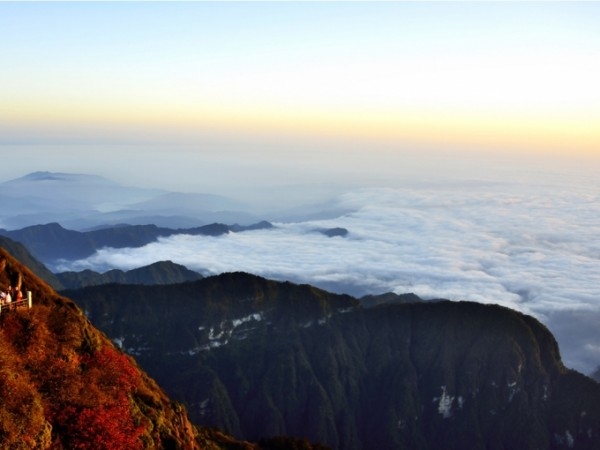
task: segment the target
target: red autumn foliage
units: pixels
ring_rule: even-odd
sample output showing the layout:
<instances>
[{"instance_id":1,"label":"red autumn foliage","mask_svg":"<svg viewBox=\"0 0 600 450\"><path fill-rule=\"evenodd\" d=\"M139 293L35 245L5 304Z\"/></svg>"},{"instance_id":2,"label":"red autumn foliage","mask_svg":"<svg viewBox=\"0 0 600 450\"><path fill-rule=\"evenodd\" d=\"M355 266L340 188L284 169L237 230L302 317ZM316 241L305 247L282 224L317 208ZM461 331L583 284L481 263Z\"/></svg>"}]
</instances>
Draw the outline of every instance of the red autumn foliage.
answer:
<instances>
[{"instance_id":1,"label":"red autumn foliage","mask_svg":"<svg viewBox=\"0 0 600 450\"><path fill-rule=\"evenodd\" d=\"M145 431L145 424L133 416L130 395L139 384L140 374L125 355L112 348L104 347L82 358L80 367L83 391L81 400L76 403L64 406L58 410L51 411L56 426L66 431L63 435L68 436L68 442L65 443L68 448L80 450L133 450L142 448L142 442L139 438Z\"/></svg>"},{"instance_id":2,"label":"red autumn foliage","mask_svg":"<svg viewBox=\"0 0 600 450\"><path fill-rule=\"evenodd\" d=\"M199 430L191 424L183 407L171 401L152 379L139 370L135 362L119 350L85 318L85 314L70 300L59 295L3 249L0 238L0 286L13 285L16 278L32 292L34 301L31 309L3 309L0 315L0 449L80 450L85 449L105 450L166 449L196 450L200 448L255 448L244 443L235 447L233 438L210 430Z\"/></svg>"},{"instance_id":3,"label":"red autumn foliage","mask_svg":"<svg viewBox=\"0 0 600 450\"><path fill-rule=\"evenodd\" d=\"M39 404L38 413L32 425L39 425L45 415L52 426L56 448L107 450L136 449L142 447L141 435L146 431L146 422L133 405L131 399L141 382L141 374L135 364L124 354L113 347L106 345L87 351L77 351L52 337L51 326L61 328L61 337L66 340L71 339L66 321L55 324L45 318L53 316L44 306L38 306L35 310L21 313L4 313L1 317L0 337L3 344L0 359L3 377L0 386L0 400L14 413L32 405ZM0 443L13 439L22 441L26 433L3 425L0 429ZM42 397L26 396L36 384ZM19 393L17 401L12 401L15 393ZM18 355L25 356L24 360L19 359ZM15 422L7 418L7 424ZM45 404L42 408L40 400Z\"/></svg>"},{"instance_id":4,"label":"red autumn foliage","mask_svg":"<svg viewBox=\"0 0 600 450\"><path fill-rule=\"evenodd\" d=\"M63 409L57 418L69 436L68 448L83 450L133 450L142 448L142 443L139 438L146 428L142 425L136 425L131 415L131 407L128 399L124 394L120 394L111 404L98 406L93 408L83 408L71 406Z\"/></svg>"},{"instance_id":5,"label":"red autumn foliage","mask_svg":"<svg viewBox=\"0 0 600 450\"><path fill-rule=\"evenodd\" d=\"M118 389L122 391L130 392L137 387L140 381L140 373L125 354L118 352L114 348L104 347L89 355L85 355L82 359L82 365L84 372L88 377L92 377L101 386L107 389Z\"/></svg>"}]
</instances>

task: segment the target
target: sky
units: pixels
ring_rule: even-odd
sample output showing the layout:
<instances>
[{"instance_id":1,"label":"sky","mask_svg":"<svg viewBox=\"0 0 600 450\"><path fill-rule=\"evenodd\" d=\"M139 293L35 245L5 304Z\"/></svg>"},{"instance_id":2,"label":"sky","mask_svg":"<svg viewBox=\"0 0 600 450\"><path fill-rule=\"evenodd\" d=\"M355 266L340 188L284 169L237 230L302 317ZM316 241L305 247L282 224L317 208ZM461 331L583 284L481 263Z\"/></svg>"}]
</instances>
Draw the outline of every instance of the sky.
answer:
<instances>
[{"instance_id":1,"label":"sky","mask_svg":"<svg viewBox=\"0 0 600 450\"><path fill-rule=\"evenodd\" d=\"M246 184L255 186L267 177L307 186L325 180L353 183L361 172L378 173L392 166L412 165L426 154L434 154L430 169L439 166L438 156L450 155L462 161L478 158L484 166L493 157L578 158L598 164L600 157L600 3L591 2L314 2L0 2L0 153L24 156L0 168L0 180L42 169L91 172L138 184L162 184L166 189L215 191L254 170ZM196 167L211 168L213 174L229 172L227 179L214 175L197 181L193 171Z\"/></svg>"}]
</instances>

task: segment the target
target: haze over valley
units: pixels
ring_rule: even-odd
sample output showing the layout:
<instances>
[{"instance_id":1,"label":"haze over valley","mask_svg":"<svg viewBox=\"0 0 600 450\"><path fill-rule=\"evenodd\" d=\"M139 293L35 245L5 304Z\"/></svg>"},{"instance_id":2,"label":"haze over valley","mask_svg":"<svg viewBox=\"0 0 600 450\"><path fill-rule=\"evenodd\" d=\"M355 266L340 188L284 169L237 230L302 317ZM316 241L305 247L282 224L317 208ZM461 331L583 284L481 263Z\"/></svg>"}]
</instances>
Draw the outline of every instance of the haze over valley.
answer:
<instances>
[{"instance_id":1,"label":"haze over valley","mask_svg":"<svg viewBox=\"0 0 600 450\"><path fill-rule=\"evenodd\" d=\"M170 260L207 276L226 272L243 271L274 279L307 283L335 292L358 296L394 292L399 294L411 292L425 299L443 298L500 304L537 317L551 329L560 343L565 365L590 374L600 363L600 301L598 264L600 224L594 219L600 215L598 182L594 178L574 177L557 171L550 176L535 174L523 181L469 180L414 184L410 187L356 189L331 198L328 204L329 217L324 219L298 218L281 221L253 215L243 210L219 218L270 220L274 227L213 235L173 234L136 248L102 248L85 259L44 260L53 272L91 270L103 272L113 269L130 270L159 261ZM86 184L110 186L109 198L117 190L122 203L128 198L138 201L143 191L155 220L176 227L187 212L186 222L201 225L204 219L215 219L219 202L240 207L243 203L218 197L187 195L181 206L183 212L174 218L175 205L156 207L151 195L170 198L173 194L123 186L93 176L38 173L17 181L4 182L4 195L14 192L7 187L16 186L31 197L44 196L49 210L61 211L59 219L67 224L76 217L94 217L90 210L98 214L97 220L106 220L94 202L105 202L100 190L86 189ZM61 205L65 192L69 192L71 211L62 211ZM348 233L330 237L318 230L344 229ZM126 207L121 214L117 208L111 214L123 219L133 212ZM134 213L144 218L152 216L138 206ZM97 222L84 222L89 230L104 224ZM0 215L3 221L12 221L11 215L5 212Z\"/></svg>"}]
</instances>

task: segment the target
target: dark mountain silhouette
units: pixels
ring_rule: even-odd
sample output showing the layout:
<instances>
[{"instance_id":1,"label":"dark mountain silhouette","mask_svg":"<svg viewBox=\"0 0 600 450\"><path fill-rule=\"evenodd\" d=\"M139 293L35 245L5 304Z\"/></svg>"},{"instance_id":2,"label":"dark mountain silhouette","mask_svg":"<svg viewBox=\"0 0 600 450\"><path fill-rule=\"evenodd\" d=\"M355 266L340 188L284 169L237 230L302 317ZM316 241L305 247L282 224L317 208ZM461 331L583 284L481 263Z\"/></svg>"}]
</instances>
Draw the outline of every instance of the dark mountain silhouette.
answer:
<instances>
[{"instance_id":1,"label":"dark mountain silhouette","mask_svg":"<svg viewBox=\"0 0 600 450\"><path fill-rule=\"evenodd\" d=\"M264 220L262 221L248 225L244 225L234 224L229 227L231 232L239 232L257 230L275 228L269 221Z\"/></svg>"},{"instance_id":2,"label":"dark mountain silhouette","mask_svg":"<svg viewBox=\"0 0 600 450\"><path fill-rule=\"evenodd\" d=\"M332 228L322 228L314 230L316 231L323 234L328 237L346 237L348 234L348 230L345 228L339 227L336 227Z\"/></svg>"},{"instance_id":3,"label":"dark mountain silhouette","mask_svg":"<svg viewBox=\"0 0 600 450\"><path fill-rule=\"evenodd\" d=\"M133 359L122 352L102 333L93 326L76 304L67 298L59 295L2 247L0 251L0 289L19 286L32 294L33 306L16 309L5 306L0 310L0 448L4 449L83 450L133 450L137 449L194 450L238 449L250 450L293 449L320 450L326 447L303 440L285 437L261 440L260 444L239 441L217 429L197 427L190 422L185 407L169 399L164 392L137 364ZM16 243L17 254L22 251Z\"/></svg>"},{"instance_id":4,"label":"dark mountain silhouette","mask_svg":"<svg viewBox=\"0 0 600 450\"><path fill-rule=\"evenodd\" d=\"M363 307L368 308L380 305L387 304L406 303L419 302L424 301L419 297L412 293L401 294L397 294L392 292L382 294L374 295L367 295L363 296L359 299Z\"/></svg>"},{"instance_id":5,"label":"dark mountain silhouette","mask_svg":"<svg viewBox=\"0 0 600 450\"><path fill-rule=\"evenodd\" d=\"M73 260L85 258L94 254L96 250L105 247L119 248L140 247L155 241L160 237L166 237L179 234L217 236L231 232L242 232L252 230L273 228L272 224L266 221L246 226L236 224L228 225L217 223L186 229L175 229L160 227L153 225L125 225L91 230L83 232L65 229L59 223L51 223L43 225L36 225L12 231L0 229L0 234L25 245L36 259L51 267L55 261L62 259Z\"/></svg>"},{"instance_id":6,"label":"dark mountain silhouette","mask_svg":"<svg viewBox=\"0 0 600 450\"><path fill-rule=\"evenodd\" d=\"M78 272L67 272L57 273L56 277L65 289L78 289L83 287L113 283L128 284L136 284L149 285L182 283L188 281L194 281L202 278L202 274L189 270L185 266L168 261L161 261L152 264L128 271L124 271L116 269L101 273L90 270L86 270Z\"/></svg>"},{"instance_id":7,"label":"dark mountain silhouette","mask_svg":"<svg viewBox=\"0 0 600 450\"><path fill-rule=\"evenodd\" d=\"M352 297L332 294L310 286L276 282L243 273L220 275L180 285L146 287L142 286L106 285L67 292L84 308L90 319L137 359L173 397L186 404L194 421L203 425L218 426L240 438L254 440L262 436L293 435L341 449L595 449L600 448L600 384L563 366L556 341L547 329L535 319L503 307L465 302L412 302L364 308Z\"/></svg>"}]
</instances>

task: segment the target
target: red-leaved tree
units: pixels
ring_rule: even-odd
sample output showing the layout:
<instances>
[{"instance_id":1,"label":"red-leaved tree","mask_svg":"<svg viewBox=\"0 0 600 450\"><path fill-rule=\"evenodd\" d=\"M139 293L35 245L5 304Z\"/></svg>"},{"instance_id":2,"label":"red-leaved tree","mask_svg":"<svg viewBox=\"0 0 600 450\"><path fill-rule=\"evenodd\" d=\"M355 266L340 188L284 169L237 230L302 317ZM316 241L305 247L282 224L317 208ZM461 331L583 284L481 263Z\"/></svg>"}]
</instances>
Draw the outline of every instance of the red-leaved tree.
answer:
<instances>
[{"instance_id":1,"label":"red-leaved tree","mask_svg":"<svg viewBox=\"0 0 600 450\"><path fill-rule=\"evenodd\" d=\"M142 448L142 442L139 438L144 433L146 426L141 417L134 417L131 399L131 395L140 382L140 373L125 355L112 348L105 347L81 358L81 376L83 381L79 400L68 405L63 405L60 410L54 411L55 425L64 430L65 444L68 448L80 450L134 450Z\"/></svg>"}]
</instances>

